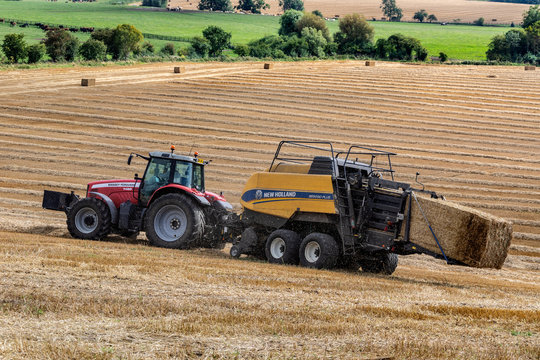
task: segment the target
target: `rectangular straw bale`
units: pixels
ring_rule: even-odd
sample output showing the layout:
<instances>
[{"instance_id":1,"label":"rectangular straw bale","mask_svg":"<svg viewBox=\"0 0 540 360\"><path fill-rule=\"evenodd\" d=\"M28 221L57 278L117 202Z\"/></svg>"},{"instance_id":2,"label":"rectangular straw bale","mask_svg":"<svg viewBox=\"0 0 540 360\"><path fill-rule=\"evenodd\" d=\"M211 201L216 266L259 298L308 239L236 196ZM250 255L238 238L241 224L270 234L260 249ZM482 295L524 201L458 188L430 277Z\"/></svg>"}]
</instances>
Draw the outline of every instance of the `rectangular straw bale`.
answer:
<instances>
[{"instance_id":1,"label":"rectangular straw bale","mask_svg":"<svg viewBox=\"0 0 540 360\"><path fill-rule=\"evenodd\" d=\"M365 66L375 66L376 64L376 62L372 60L369 60L365 62Z\"/></svg>"},{"instance_id":2,"label":"rectangular straw bale","mask_svg":"<svg viewBox=\"0 0 540 360\"><path fill-rule=\"evenodd\" d=\"M532 66L528 65L529 66L525 66L525 70L527 71L531 71L532 69L532 71L536 70L536 66Z\"/></svg>"},{"instance_id":3,"label":"rectangular straw bale","mask_svg":"<svg viewBox=\"0 0 540 360\"><path fill-rule=\"evenodd\" d=\"M83 78L81 81L81 86L94 86L95 84L95 79L87 79Z\"/></svg>"},{"instance_id":4,"label":"rectangular straw bale","mask_svg":"<svg viewBox=\"0 0 540 360\"><path fill-rule=\"evenodd\" d=\"M274 65L270 63L265 63L264 65L264 69L273 69L273 67Z\"/></svg>"},{"instance_id":5,"label":"rectangular straw bale","mask_svg":"<svg viewBox=\"0 0 540 360\"><path fill-rule=\"evenodd\" d=\"M178 67L174 67L174 73L185 73L185 67L181 66L176 66Z\"/></svg>"},{"instance_id":6,"label":"rectangular straw bale","mask_svg":"<svg viewBox=\"0 0 540 360\"><path fill-rule=\"evenodd\" d=\"M418 200L440 243L447 257L457 260L473 267L501 269L507 256L512 236L512 224L506 220L478 210L449 201L434 199L417 195ZM436 242L427 225L414 198L411 198L412 206L410 241L436 253L441 254Z\"/></svg>"}]
</instances>

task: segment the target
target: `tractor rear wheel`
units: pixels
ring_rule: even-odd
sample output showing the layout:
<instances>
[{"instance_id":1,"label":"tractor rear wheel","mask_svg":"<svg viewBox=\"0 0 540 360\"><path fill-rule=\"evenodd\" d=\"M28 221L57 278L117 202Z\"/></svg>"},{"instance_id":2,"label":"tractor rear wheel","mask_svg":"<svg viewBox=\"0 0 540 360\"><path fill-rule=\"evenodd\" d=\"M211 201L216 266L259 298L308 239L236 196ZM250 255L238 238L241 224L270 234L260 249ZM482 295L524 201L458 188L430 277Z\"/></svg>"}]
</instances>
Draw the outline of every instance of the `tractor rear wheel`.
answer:
<instances>
[{"instance_id":1,"label":"tractor rear wheel","mask_svg":"<svg viewBox=\"0 0 540 360\"><path fill-rule=\"evenodd\" d=\"M279 229L271 233L266 241L265 252L267 260L271 263L297 265L299 262L299 248L301 240L298 234L291 230Z\"/></svg>"},{"instance_id":2,"label":"tractor rear wheel","mask_svg":"<svg viewBox=\"0 0 540 360\"><path fill-rule=\"evenodd\" d=\"M396 270L398 263L398 255L391 253L386 253L382 255L377 259L373 260L362 260L361 265L362 269L364 272L381 274L390 275Z\"/></svg>"},{"instance_id":3,"label":"tractor rear wheel","mask_svg":"<svg viewBox=\"0 0 540 360\"><path fill-rule=\"evenodd\" d=\"M339 257L339 249L337 244L333 237L329 235L321 233L311 233L305 237L300 246L299 252L300 262L301 265L307 267L321 269L331 269L335 266Z\"/></svg>"},{"instance_id":4,"label":"tractor rear wheel","mask_svg":"<svg viewBox=\"0 0 540 360\"><path fill-rule=\"evenodd\" d=\"M86 198L75 203L67 213L67 227L72 237L80 239L95 240L100 240L109 234L111 230L111 217L109 209L104 202L96 198Z\"/></svg>"},{"instance_id":5,"label":"tractor rear wheel","mask_svg":"<svg viewBox=\"0 0 540 360\"><path fill-rule=\"evenodd\" d=\"M172 193L161 196L151 204L146 215L145 228L146 235L152 245L168 248L185 249L198 247L202 245L202 241L205 223L202 209L190 198L186 195L177 193Z\"/></svg>"}]
</instances>

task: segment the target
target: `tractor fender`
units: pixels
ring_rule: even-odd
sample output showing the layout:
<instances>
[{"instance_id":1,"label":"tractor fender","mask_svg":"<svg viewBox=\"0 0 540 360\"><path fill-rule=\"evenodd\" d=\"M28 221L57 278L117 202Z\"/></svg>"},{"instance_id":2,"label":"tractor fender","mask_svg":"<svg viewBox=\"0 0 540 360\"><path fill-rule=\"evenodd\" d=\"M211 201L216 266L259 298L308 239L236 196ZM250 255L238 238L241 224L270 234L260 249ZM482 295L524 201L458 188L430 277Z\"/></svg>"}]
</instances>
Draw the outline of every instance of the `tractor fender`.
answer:
<instances>
[{"instance_id":1,"label":"tractor fender","mask_svg":"<svg viewBox=\"0 0 540 360\"><path fill-rule=\"evenodd\" d=\"M204 194L199 192L195 190L181 185L175 184L171 184L166 186L162 187L155 191L155 192L150 199L148 203L148 206L157 198L165 194L175 192L183 193L189 196L196 201L196 203L202 206L209 206L210 202L204 197Z\"/></svg>"},{"instance_id":2,"label":"tractor fender","mask_svg":"<svg viewBox=\"0 0 540 360\"><path fill-rule=\"evenodd\" d=\"M105 203L108 207L110 211L111 217L111 223L113 224L117 224L118 218L118 210L115 205L113 201L107 196L101 193L97 192L90 192L89 195L92 195L97 198L100 199L105 202Z\"/></svg>"}]
</instances>

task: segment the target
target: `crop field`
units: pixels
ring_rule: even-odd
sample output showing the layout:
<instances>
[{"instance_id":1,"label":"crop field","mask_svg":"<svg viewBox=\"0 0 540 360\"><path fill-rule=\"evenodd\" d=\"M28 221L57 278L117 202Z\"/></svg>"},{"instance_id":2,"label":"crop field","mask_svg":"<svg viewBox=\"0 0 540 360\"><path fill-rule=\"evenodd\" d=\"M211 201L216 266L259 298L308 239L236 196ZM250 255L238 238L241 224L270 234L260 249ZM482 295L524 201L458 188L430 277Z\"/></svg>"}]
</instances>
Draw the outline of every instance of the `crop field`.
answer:
<instances>
[{"instance_id":1,"label":"crop field","mask_svg":"<svg viewBox=\"0 0 540 360\"><path fill-rule=\"evenodd\" d=\"M519 23L522 18L522 13L531 5L507 3L495 3L486 1L454 0L397 0L397 5L402 8L405 21L412 21L415 12L423 8L429 13L435 14L440 21L451 22L457 19L461 22L471 23L480 17L484 17L487 23L508 24L512 22ZM379 19L383 16L380 6L381 0L332 0L304 0L306 11L320 10L327 17L356 13L364 14L369 19L374 18ZM183 9L192 10L197 9L198 1L194 0L171 0L171 7L179 6ZM263 13L274 14L279 14L283 12L278 0L265 0L271 7ZM233 5L238 2L233 0Z\"/></svg>"},{"instance_id":2,"label":"crop field","mask_svg":"<svg viewBox=\"0 0 540 360\"><path fill-rule=\"evenodd\" d=\"M220 63L186 64L186 74L172 74L172 63L123 67L22 70L0 72L0 351L0 358L148 358L194 357L211 358L295 358L363 359L386 358L539 359L540 351L540 115L540 72L517 67L425 66L378 62L374 68L357 61L276 63L273 70L264 70L261 63ZM451 200L512 220L515 228L510 254L502 270L478 269L450 265L424 255L404 256L392 277L341 271L318 271L297 267L271 265L248 258L237 260L218 250L175 251L149 247L141 234L135 241L113 237L101 242L72 240L67 234L64 214L40 209L43 188L83 195L88 181L130 177L144 172L144 162L125 163L130 152L145 153L175 145L177 154L198 151L203 158L213 160L206 170L208 191L221 192L238 207L239 195L249 174L266 169L281 139L329 140L342 150L351 143L398 152L393 162L399 181L413 183L417 170L424 185ZM96 77L95 87L80 87L82 77Z\"/></svg>"},{"instance_id":3,"label":"crop field","mask_svg":"<svg viewBox=\"0 0 540 360\"><path fill-rule=\"evenodd\" d=\"M122 23L132 24L145 33L184 37L200 36L203 29L210 25L217 25L231 32L233 44L245 43L269 35L277 35L279 27L279 17L201 12L173 12L155 11L148 9L137 9L132 6L122 6L99 2L90 3L50 2L39 0L25 0L21 1L0 1L0 18L14 19L70 26L114 27ZM440 26L439 24L395 23L377 21L371 23L375 29L375 40L399 33L418 38L427 49L431 55L438 56L439 52L445 52L451 59L470 60L484 60L488 45L493 36L507 32L509 27L481 27L469 25L454 25ZM33 43L44 37L44 33L32 28L10 27L8 23L0 24L0 36L13 32L26 34L26 41ZM380 6L371 0L369 2L379 15L371 15L361 7L355 10L345 7L341 15L355 11L364 13L369 20L373 17L380 18ZM460 17L462 22L471 21L460 9L454 14L452 19L438 18L442 21L452 21ZM490 23L492 19L511 13L505 10L498 10L500 15L474 15L474 20L481 16L486 17L486 23ZM515 23L520 23L523 6L518 4L502 4L503 6L518 7ZM502 3L478 2L466 1L465 4L487 4L497 9ZM334 33L339 30L337 21L327 21L330 31ZM159 49L168 41L163 40L147 39ZM79 34L80 40L85 40L89 35ZM186 47L187 43L178 43L177 46ZM278 1L270 8L275 9ZM341 9L339 1L336 9ZM446 4L445 1L436 4ZM308 10L310 5L306 3ZM425 8L430 11L430 7Z\"/></svg>"}]
</instances>

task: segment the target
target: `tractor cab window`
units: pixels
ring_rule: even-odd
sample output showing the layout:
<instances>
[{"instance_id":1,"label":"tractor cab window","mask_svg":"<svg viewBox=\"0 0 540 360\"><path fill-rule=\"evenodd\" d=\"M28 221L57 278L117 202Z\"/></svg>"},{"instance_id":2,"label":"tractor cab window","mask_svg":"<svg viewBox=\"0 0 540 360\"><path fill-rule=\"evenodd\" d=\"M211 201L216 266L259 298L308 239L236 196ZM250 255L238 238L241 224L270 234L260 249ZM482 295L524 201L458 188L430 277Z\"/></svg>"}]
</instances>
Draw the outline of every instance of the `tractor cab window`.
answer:
<instances>
[{"instance_id":1,"label":"tractor cab window","mask_svg":"<svg viewBox=\"0 0 540 360\"><path fill-rule=\"evenodd\" d=\"M181 185L187 187L192 188L192 168L193 164L190 162L176 161L176 166L173 181L173 183Z\"/></svg>"},{"instance_id":2,"label":"tractor cab window","mask_svg":"<svg viewBox=\"0 0 540 360\"><path fill-rule=\"evenodd\" d=\"M194 165L193 178L193 188L194 188L199 191L203 192L204 190L204 185L203 166L201 165Z\"/></svg>"},{"instance_id":3,"label":"tractor cab window","mask_svg":"<svg viewBox=\"0 0 540 360\"><path fill-rule=\"evenodd\" d=\"M148 164L144 177L142 187L140 190L140 201L146 205L150 199L152 195L157 189L170 183L171 166L172 164L171 160L167 159L157 158L152 158Z\"/></svg>"},{"instance_id":4,"label":"tractor cab window","mask_svg":"<svg viewBox=\"0 0 540 360\"><path fill-rule=\"evenodd\" d=\"M203 165L194 164L190 162L186 162L177 160L173 179L173 183L188 187L193 188L199 191L203 191L204 186L203 179Z\"/></svg>"}]
</instances>

